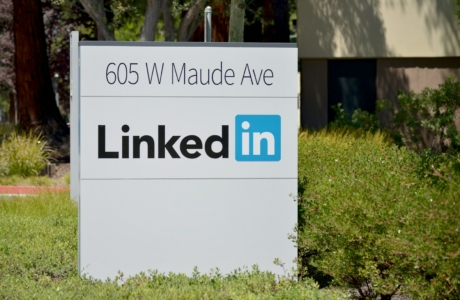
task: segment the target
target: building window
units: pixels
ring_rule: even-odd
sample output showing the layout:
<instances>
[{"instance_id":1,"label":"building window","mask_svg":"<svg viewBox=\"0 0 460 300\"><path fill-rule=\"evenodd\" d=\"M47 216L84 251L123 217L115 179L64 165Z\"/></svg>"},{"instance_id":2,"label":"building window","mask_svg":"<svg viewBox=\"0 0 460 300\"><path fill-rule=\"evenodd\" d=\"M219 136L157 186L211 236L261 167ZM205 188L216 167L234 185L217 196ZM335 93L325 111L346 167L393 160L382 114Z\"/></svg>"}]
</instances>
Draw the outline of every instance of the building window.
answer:
<instances>
[{"instance_id":1,"label":"building window","mask_svg":"<svg viewBox=\"0 0 460 300\"><path fill-rule=\"evenodd\" d=\"M334 121L335 113L331 108L332 105L336 105L342 102L342 106L347 114L352 115L357 108L373 113L375 112L376 90L376 59L351 59L347 60L328 60L328 122Z\"/></svg>"}]
</instances>

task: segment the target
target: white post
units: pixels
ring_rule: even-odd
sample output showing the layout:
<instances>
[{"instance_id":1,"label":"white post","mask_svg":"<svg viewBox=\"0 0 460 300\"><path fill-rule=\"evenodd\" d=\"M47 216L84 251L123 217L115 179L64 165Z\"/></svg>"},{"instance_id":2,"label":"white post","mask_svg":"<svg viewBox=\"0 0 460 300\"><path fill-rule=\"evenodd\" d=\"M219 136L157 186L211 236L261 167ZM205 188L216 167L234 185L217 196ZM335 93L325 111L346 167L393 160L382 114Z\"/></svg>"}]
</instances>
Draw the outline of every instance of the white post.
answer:
<instances>
[{"instance_id":1,"label":"white post","mask_svg":"<svg viewBox=\"0 0 460 300\"><path fill-rule=\"evenodd\" d=\"M80 97L79 93L80 89L79 54L79 31L73 31L70 35L70 164L71 162L70 169L70 197L75 201L79 201L80 191L80 130L79 126L80 110Z\"/></svg>"},{"instance_id":2,"label":"white post","mask_svg":"<svg viewBox=\"0 0 460 300\"><path fill-rule=\"evenodd\" d=\"M204 20L204 31L205 29L204 36L204 42L211 42L211 37L212 29L211 24L212 26L212 8L209 6L208 5L205 9Z\"/></svg>"}]
</instances>

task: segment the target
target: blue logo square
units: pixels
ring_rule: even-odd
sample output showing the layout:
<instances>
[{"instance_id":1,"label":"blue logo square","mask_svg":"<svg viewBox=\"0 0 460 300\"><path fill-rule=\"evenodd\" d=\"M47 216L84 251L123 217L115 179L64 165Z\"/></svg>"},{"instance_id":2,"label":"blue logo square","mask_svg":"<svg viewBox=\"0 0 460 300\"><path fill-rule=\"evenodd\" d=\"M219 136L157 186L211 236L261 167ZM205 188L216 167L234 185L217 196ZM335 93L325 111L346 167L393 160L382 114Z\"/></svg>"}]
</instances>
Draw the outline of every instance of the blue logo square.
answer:
<instances>
[{"instance_id":1,"label":"blue logo square","mask_svg":"<svg viewBox=\"0 0 460 300\"><path fill-rule=\"evenodd\" d=\"M237 115L235 118L235 159L238 161L281 161L281 117L278 115Z\"/></svg>"}]
</instances>

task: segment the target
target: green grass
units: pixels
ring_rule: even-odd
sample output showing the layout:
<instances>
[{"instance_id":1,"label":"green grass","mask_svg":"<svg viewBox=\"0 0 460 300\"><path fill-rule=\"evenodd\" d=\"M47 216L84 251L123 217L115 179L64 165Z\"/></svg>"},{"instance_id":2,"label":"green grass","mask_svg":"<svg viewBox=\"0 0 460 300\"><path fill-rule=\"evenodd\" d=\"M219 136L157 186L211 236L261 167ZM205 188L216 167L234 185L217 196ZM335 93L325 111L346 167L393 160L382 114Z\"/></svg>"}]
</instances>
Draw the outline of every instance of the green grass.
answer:
<instances>
[{"instance_id":1,"label":"green grass","mask_svg":"<svg viewBox=\"0 0 460 300\"><path fill-rule=\"evenodd\" d=\"M276 278L273 274L259 271L256 267L251 270L241 270L233 274L223 275L215 271L208 274L201 274L195 271L191 277L180 274L160 274L152 272L127 279L121 276L115 280L105 282L79 277L77 264L78 242L77 205L69 199L68 193L55 193L31 197L11 198L0 198L0 299L347 299L347 294L336 290L319 289L315 282L308 279L301 282L287 278Z\"/></svg>"}]
</instances>

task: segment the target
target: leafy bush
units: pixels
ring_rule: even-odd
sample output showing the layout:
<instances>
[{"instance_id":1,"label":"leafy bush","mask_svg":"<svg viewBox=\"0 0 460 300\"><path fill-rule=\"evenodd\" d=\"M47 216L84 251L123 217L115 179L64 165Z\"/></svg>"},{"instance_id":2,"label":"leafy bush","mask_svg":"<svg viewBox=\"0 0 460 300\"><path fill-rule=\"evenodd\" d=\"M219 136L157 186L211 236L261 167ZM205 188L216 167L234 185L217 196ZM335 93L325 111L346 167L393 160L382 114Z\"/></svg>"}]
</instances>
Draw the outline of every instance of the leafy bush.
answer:
<instances>
[{"instance_id":1,"label":"leafy bush","mask_svg":"<svg viewBox=\"0 0 460 300\"><path fill-rule=\"evenodd\" d=\"M332 108L335 113L335 119L329 125L330 128L338 129L343 128L350 128L361 129L367 131L375 132L379 129L380 123L376 114L371 113L362 110L358 108L354 111L352 116L348 115L343 108L341 103L336 104L338 105L333 105Z\"/></svg>"},{"instance_id":2,"label":"leafy bush","mask_svg":"<svg viewBox=\"0 0 460 300\"><path fill-rule=\"evenodd\" d=\"M78 277L78 212L76 203L70 200L67 192L56 194L43 194L33 197L25 197L18 199L0 199L0 299L322 299L326 300L347 299L347 293L328 289L320 290L315 282L311 280L298 281L290 278L277 278L269 272L263 272L253 266L252 270L243 269L227 275L222 275L216 270L208 274L200 274L196 269L191 277L180 274L162 274L153 271L146 274L140 274L131 278L126 278L121 274L115 280L102 281Z\"/></svg>"},{"instance_id":3,"label":"leafy bush","mask_svg":"<svg viewBox=\"0 0 460 300\"><path fill-rule=\"evenodd\" d=\"M460 178L445 165L444 184L442 188L430 181L424 179L421 158L409 150L388 145L385 135L350 131L324 130L316 133L302 132L299 137L299 221L298 237L299 253L304 272L310 271L309 276L322 273L311 273L314 269L333 278L332 284L357 288L361 298L380 296L387 299L397 293L410 293L414 298L429 299L458 299L460 295L460 219L458 215L460 208Z\"/></svg>"},{"instance_id":4,"label":"leafy bush","mask_svg":"<svg viewBox=\"0 0 460 300\"><path fill-rule=\"evenodd\" d=\"M460 176L460 153L438 153L430 149L425 149L419 154L420 158L419 165L417 171L419 177L424 179L433 185L436 185L440 188L444 188L450 181L454 180Z\"/></svg>"},{"instance_id":5,"label":"leafy bush","mask_svg":"<svg viewBox=\"0 0 460 300\"><path fill-rule=\"evenodd\" d=\"M443 84L440 84L438 89L426 88L419 93L412 92L406 93L399 93L397 103L393 104L387 100L378 100L376 104L376 112L389 112L391 116L391 124L388 126L384 126L379 121L377 114L367 112L360 109L356 109L352 116L347 115L341 104L341 103L331 107L335 112L335 120L329 123L328 127L333 129L342 128L362 129L362 130L374 132L381 130L388 132L393 138L397 145L406 147L421 152L426 148L430 148L436 152L446 152L455 154L460 152L460 132L456 126L455 121L460 115L460 81L456 80L452 76L447 78ZM432 144L427 147L423 142L422 135L424 131L433 137Z\"/></svg>"},{"instance_id":6,"label":"leafy bush","mask_svg":"<svg viewBox=\"0 0 460 300\"><path fill-rule=\"evenodd\" d=\"M460 81L456 80L452 77L448 77L444 83L439 85L439 89L426 88L419 93L402 93L398 95L398 101L396 106L391 105L388 101L385 100L378 102L377 106L383 109L388 109L393 116L391 129L397 141L413 149L420 150L424 148L421 138L421 128L425 129L434 136L433 142L431 147L439 152L445 152L449 150L460 151L460 134L455 125L455 120L460 112Z\"/></svg>"},{"instance_id":7,"label":"leafy bush","mask_svg":"<svg viewBox=\"0 0 460 300\"><path fill-rule=\"evenodd\" d=\"M0 170L1 174L9 176L16 175L25 177L28 176L34 176L39 175L42 170L49 164L49 155L51 151L46 146L46 142L42 141L40 135L36 136L32 134L22 134L12 133L2 144L0 150Z\"/></svg>"}]
</instances>

